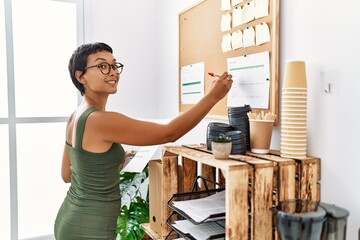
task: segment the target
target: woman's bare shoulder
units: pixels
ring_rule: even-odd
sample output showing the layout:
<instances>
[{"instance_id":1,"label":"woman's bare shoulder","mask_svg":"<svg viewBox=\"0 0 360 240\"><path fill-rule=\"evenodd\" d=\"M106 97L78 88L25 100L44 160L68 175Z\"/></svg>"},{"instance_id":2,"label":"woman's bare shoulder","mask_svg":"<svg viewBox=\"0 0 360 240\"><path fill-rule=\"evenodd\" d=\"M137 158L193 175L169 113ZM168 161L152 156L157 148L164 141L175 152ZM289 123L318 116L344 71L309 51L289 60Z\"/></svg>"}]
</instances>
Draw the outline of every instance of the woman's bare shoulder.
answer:
<instances>
[{"instance_id":1,"label":"woman's bare shoulder","mask_svg":"<svg viewBox=\"0 0 360 240\"><path fill-rule=\"evenodd\" d=\"M119 120L132 119L118 112L110 111L96 110L89 115L88 118L91 121L99 123L103 123L109 121Z\"/></svg>"}]
</instances>

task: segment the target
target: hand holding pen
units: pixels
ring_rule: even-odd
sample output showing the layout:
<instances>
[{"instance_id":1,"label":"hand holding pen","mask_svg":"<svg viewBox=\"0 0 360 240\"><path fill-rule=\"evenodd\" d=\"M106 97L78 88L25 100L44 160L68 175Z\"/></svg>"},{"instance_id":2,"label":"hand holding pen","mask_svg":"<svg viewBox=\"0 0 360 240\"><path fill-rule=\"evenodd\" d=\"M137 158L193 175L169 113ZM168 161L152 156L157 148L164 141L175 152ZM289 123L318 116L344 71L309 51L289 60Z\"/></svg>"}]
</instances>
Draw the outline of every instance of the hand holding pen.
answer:
<instances>
[{"instance_id":1,"label":"hand holding pen","mask_svg":"<svg viewBox=\"0 0 360 240\"><path fill-rule=\"evenodd\" d=\"M209 75L213 77L217 77L220 78L221 76L212 72L208 72L208 76ZM226 80L230 80L232 76L233 75L227 75L231 77L226 78L228 79Z\"/></svg>"},{"instance_id":2,"label":"hand holding pen","mask_svg":"<svg viewBox=\"0 0 360 240\"><path fill-rule=\"evenodd\" d=\"M227 73L228 72L224 72L221 76L213 73L208 73L209 75L214 77L218 77L219 78L215 80L214 79L212 88L209 93L210 94L214 94L214 95L217 99L218 100L222 99L227 94L231 87L233 82L232 77L232 75Z\"/></svg>"}]
</instances>

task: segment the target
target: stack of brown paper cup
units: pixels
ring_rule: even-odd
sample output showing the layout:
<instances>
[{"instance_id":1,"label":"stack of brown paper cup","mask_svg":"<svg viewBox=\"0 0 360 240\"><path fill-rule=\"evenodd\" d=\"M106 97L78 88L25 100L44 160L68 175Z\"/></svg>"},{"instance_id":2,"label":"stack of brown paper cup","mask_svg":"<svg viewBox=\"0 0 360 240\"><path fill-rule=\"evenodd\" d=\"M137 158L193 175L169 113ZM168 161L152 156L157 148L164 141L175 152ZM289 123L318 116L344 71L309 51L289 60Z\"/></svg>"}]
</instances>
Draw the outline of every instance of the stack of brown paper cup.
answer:
<instances>
[{"instance_id":1,"label":"stack of brown paper cup","mask_svg":"<svg viewBox=\"0 0 360 240\"><path fill-rule=\"evenodd\" d=\"M285 157L303 159L307 157L307 85L305 65L304 61L296 61L292 62L287 62L285 72L285 76L282 91L282 101L281 110L282 114L281 123L281 156Z\"/></svg>"}]
</instances>

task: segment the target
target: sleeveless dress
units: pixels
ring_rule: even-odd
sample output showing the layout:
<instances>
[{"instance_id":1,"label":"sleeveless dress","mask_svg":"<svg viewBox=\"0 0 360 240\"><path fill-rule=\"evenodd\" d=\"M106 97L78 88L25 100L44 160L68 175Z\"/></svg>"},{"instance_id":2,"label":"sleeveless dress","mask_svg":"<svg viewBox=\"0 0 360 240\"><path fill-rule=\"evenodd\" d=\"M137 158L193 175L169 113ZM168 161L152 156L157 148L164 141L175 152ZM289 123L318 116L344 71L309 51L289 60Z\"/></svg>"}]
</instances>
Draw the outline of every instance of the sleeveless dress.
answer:
<instances>
[{"instance_id":1,"label":"sleeveless dress","mask_svg":"<svg viewBox=\"0 0 360 240\"><path fill-rule=\"evenodd\" d=\"M124 161L125 151L121 145L113 143L111 147L107 152L101 153L93 153L82 149L82 142L87 116L98 109L93 107L86 110L80 117L77 124L76 133L76 142L74 147L67 144L67 149L70 157L71 165L71 184L57 215L54 230L56 240L95 239L107 240L116 238L115 233L117 219L120 209L121 199L119 185L119 164Z\"/></svg>"}]
</instances>

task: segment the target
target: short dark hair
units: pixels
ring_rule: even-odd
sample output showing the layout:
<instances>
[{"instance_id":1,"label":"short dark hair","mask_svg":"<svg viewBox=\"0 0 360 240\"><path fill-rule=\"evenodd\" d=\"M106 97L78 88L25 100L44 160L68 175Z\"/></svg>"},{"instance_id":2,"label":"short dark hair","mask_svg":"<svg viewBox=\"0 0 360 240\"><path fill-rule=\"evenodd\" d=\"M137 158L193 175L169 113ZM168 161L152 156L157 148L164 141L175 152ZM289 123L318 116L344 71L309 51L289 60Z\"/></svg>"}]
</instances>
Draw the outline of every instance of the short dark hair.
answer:
<instances>
[{"instance_id":1,"label":"short dark hair","mask_svg":"<svg viewBox=\"0 0 360 240\"><path fill-rule=\"evenodd\" d=\"M112 48L108 45L104 43L100 42L96 42L94 43L90 43L84 44L78 47L74 52L71 57L69 61L68 68L72 81L76 88L80 91L81 95L83 95L85 91L83 84L79 82L76 78L75 73L77 70L82 71L82 74L85 74L87 64L87 60L89 55L94 54L100 51L107 51L111 53L113 53L113 52Z\"/></svg>"}]
</instances>

